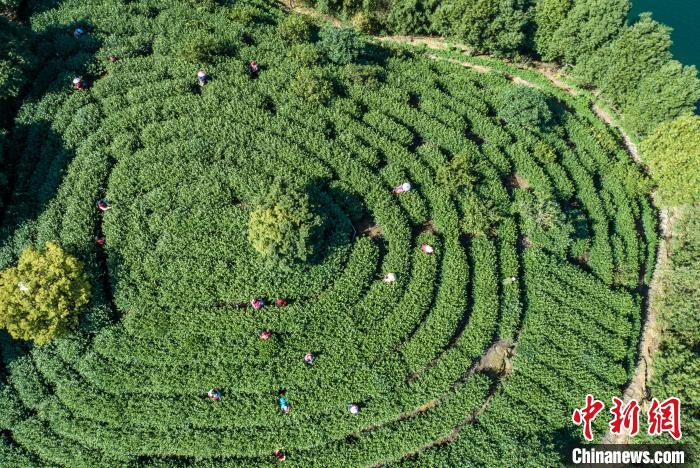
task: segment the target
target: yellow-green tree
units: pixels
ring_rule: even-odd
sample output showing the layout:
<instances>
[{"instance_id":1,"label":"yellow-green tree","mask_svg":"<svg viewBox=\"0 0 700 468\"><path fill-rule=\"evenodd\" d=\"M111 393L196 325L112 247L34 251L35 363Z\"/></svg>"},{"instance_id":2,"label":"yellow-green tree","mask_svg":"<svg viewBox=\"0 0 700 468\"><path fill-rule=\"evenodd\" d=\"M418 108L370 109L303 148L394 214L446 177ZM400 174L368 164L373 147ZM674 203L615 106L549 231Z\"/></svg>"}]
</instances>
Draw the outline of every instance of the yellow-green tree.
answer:
<instances>
[{"instance_id":1,"label":"yellow-green tree","mask_svg":"<svg viewBox=\"0 0 700 468\"><path fill-rule=\"evenodd\" d=\"M250 215L248 237L254 249L264 257L269 265L274 267L289 268L293 263L307 260L314 254L317 230L321 224L321 218L314 211L307 194L278 182L274 182L267 194L256 202L256 207Z\"/></svg>"},{"instance_id":2,"label":"yellow-green tree","mask_svg":"<svg viewBox=\"0 0 700 468\"><path fill-rule=\"evenodd\" d=\"M649 166L651 176L658 185L657 198L661 206L695 205L700 204L700 117L693 115L686 115L661 125L644 140L640 147L643 159Z\"/></svg>"},{"instance_id":3,"label":"yellow-green tree","mask_svg":"<svg viewBox=\"0 0 700 468\"><path fill-rule=\"evenodd\" d=\"M13 338L32 341L36 344L45 344L77 324L78 311L89 302L89 284L81 262L61 249L55 242L47 242L42 251L30 246L22 252L17 266L9 268L0 273L0 327L5 328Z\"/></svg>"}]
</instances>

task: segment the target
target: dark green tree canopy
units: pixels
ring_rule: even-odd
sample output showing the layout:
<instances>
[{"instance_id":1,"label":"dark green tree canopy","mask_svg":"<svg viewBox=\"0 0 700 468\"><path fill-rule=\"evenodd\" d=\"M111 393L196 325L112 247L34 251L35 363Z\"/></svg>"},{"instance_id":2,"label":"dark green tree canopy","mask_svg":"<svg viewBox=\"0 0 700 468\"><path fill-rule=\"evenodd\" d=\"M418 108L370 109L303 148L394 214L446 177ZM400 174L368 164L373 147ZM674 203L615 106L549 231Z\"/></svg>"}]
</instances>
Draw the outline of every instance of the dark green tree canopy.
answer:
<instances>
[{"instance_id":1,"label":"dark green tree canopy","mask_svg":"<svg viewBox=\"0 0 700 468\"><path fill-rule=\"evenodd\" d=\"M584 1L576 1L566 17L552 34L550 42L542 45L545 52L542 57L546 60L557 60L565 64L574 64L584 56L593 52L619 35L625 23L625 19L630 7L629 0L586 0Z\"/></svg>"},{"instance_id":2,"label":"dark green tree canopy","mask_svg":"<svg viewBox=\"0 0 700 468\"><path fill-rule=\"evenodd\" d=\"M358 56L363 46L363 42L360 38L358 33L354 29L344 28L336 28L331 25L327 25L320 29L318 47L330 62L337 64L347 64L353 62Z\"/></svg>"},{"instance_id":3,"label":"dark green tree canopy","mask_svg":"<svg viewBox=\"0 0 700 468\"><path fill-rule=\"evenodd\" d=\"M526 127L534 129L539 129L543 128L552 121L553 115L546 98L541 92L536 89L524 86L514 86L505 89L499 96L500 105L498 113L501 118L510 124L520 125Z\"/></svg>"},{"instance_id":4,"label":"dark green tree canopy","mask_svg":"<svg viewBox=\"0 0 700 468\"><path fill-rule=\"evenodd\" d=\"M532 21L535 31L533 37L532 47L534 51L547 61L552 59L553 36L562 24L573 5L573 0L538 0L533 7Z\"/></svg>"},{"instance_id":5,"label":"dark green tree canopy","mask_svg":"<svg viewBox=\"0 0 700 468\"><path fill-rule=\"evenodd\" d=\"M625 28L619 37L593 54L585 56L580 60L575 69L576 75L581 79L595 85L618 110L623 105L626 99L644 76L651 70L656 70L672 59L669 49L672 43L670 35L670 28L652 20L650 14L642 14L638 22L630 27Z\"/></svg>"},{"instance_id":6,"label":"dark green tree canopy","mask_svg":"<svg viewBox=\"0 0 700 468\"><path fill-rule=\"evenodd\" d=\"M487 52L499 55L511 55L523 46L525 38L525 30L527 19L523 2L518 0L448 0L440 3L432 18L434 29L441 34L464 42L473 47L479 52Z\"/></svg>"},{"instance_id":7,"label":"dark green tree canopy","mask_svg":"<svg viewBox=\"0 0 700 468\"><path fill-rule=\"evenodd\" d=\"M315 212L308 195L301 190L292 187L284 182L277 180L270 186L269 191L262 196L255 202L255 206L250 215L248 229L248 238L254 249L268 261L271 266L290 268L294 263L307 261L315 253L317 240L317 231L322 223L321 217Z\"/></svg>"},{"instance_id":8,"label":"dark green tree canopy","mask_svg":"<svg viewBox=\"0 0 700 468\"><path fill-rule=\"evenodd\" d=\"M625 102L621 109L623 117L622 121L625 128L638 138L643 138L651 132L659 125L684 114L689 114L695 111L697 102L700 98L700 82L695 66L685 66L673 59L656 70L648 71L626 98Z\"/></svg>"}]
</instances>

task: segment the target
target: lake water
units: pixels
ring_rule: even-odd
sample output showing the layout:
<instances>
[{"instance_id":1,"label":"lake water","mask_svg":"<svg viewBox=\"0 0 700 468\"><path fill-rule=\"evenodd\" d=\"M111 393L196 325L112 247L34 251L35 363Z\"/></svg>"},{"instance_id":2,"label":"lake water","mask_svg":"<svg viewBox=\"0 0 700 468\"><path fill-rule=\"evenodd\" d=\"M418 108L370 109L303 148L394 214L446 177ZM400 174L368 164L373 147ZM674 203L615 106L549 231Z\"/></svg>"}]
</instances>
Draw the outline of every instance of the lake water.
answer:
<instances>
[{"instance_id":1,"label":"lake water","mask_svg":"<svg viewBox=\"0 0 700 468\"><path fill-rule=\"evenodd\" d=\"M673 28L672 39L674 43L672 49L673 57L686 64L700 68L700 0L632 0L632 10L629 19L636 18L641 12L650 11L654 19Z\"/></svg>"}]
</instances>

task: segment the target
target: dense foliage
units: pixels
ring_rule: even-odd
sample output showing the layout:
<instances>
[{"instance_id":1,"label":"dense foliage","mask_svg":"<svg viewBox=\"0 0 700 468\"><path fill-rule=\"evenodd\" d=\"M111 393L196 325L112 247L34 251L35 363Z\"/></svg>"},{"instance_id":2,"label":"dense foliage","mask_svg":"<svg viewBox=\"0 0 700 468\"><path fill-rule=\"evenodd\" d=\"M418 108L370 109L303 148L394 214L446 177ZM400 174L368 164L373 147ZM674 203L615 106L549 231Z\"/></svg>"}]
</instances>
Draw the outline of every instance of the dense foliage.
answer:
<instances>
[{"instance_id":1,"label":"dense foliage","mask_svg":"<svg viewBox=\"0 0 700 468\"><path fill-rule=\"evenodd\" d=\"M553 114L547 102L546 96L539 91L530 87L520 86L518 87L514 86L502 92L500 96L499 111L499 116L508 123L515 125L519 125L533 129L547 129L553 118Z\"/></svg>"},{"instance_id":2,"label":"dense foliage","mask_svg":"<svg viewBox=\"0 0 700 468\"><path fill-rule=\"evenodd\" d=\"M2 16L4 7L6 13L15 11L16 5L12 2L4 3L0 1L0 215L4 209L4 199L8 190L7 169L11 162L8 156L9 143L7 137L7 132L12 123L12 118L17 105L17 99L27 80L27 73L33 68L34 58L29 48L29 41L31 36L27 28Z\"/></svg>"},{"instance_id":3,"label":"dense foliage","mask_svg":"<svg viewBox=\"0 0 700 468\"><path fill-rule=\"evenodd\" d=\"M32 341L39 345L45 344L55 337L59 336L77 324L79 310L89 302L89 286L80 261L64 252L58 245L48 241L42 251L31 247L22 252L17 266L6 269L0 273L0 327L6 329L13 338Z\"/></svg>"},{"instance_id":4,"label":"dense foliage","mask_svg":"<svg viewBox=\"0 0 700 468\"><path fill-rule=\"evenodd\" d=\"M683 439L696 454L700 453L700 292L698 286L700 282L700 209L697 205L680 210L674 224L669 252L669 263L662 275L661 287L664 292L657 305L660 312L658 319L661 330L661 334L658 352L654 354L653 377L650 388L653 396L660 399L676 396L683 402Z\"/></svg>"},{"instance_id":5,"label":"dense foliage","mask_svg":"<svg viewBox=\"0 0 700 468\"><path fill-rule=\"evenodd\" d=\"M272 266L287 268L293 263L298 261L303 262L309 259L313 255L316 243L321 222L320 216L314 212L307 194L287 186L279 181L275 181L269 191L256 201L255 207L251 213L248 225L248 238L257 252L268 259Z\"/></svg>"},{"instance_id":6,"label":"dense foliage","mask_svg":"<svg viewBox=\"0 0 700 468\"><path fill-rule=\"evenodd\" d=\"M464 42L474 47L477 52L490 52L501 54L511 55L521 47L525 38L526 16L523 0L443 0L438 5L432 18L433 29L441 34Z\"/></svg>"},{"instance_id":7,"label":"dense foliage","mask_svg":"<svg viewBox=\"0 0 700 468\"><path fill-rule=\"evenodd\" d=\"M273 462L273 452L282 449L290 466L363 466L396 463L429 466L561 465L566 445L581 439L569 416L588 392L605 401L620 394L632 371L640 324L643 285L649 282L656 250L655 212L648 200L648 182L582 96L572 98L535 73L525 75L552 108L547 129L499 118L503 96L524 72L496 61L488 74L413 52L365 45L338 63L329 56L315 24L285 29L289 16L271 4L168 1L65 0L54 8L39 8L30 19L34 33L41 36L40 65L11 133L18 156L13 194L0 239L0 268L12 267L25 247L54 240L84 264L91 298L79 317L79 329L46 345L28 350L0 334L4 370L0 384L0 459L8 466L262 466ZM324 219L314 256L283 269L270 267L248 240L250 215L269 198L276 177L292 181ZM192 33L225 43L225 54L182 55ZM480 360L494 344L513 350L508 362L477 370ZM209 81L200 86L195 80L204 58ZM277 398L283 390L292 410L282 413ZM90 83L84 90L70 87L76 74ZM217 402L206 397L213 387L221 392ZM256 297L266 302L258 311L249 304ZM350 402L359 405L359 414L348 413ZM98 211L96 201L104 200L109 210ZM77 25L88 32L75 38ZM393 191L408 182L409 191Z\"/></svg>"},{"instance_id":8,"label":"dense foliage","mask_svg":"<svg viewBox=\"0 0 700 468\"><path fill-rule=\"evenodd\" d=\"M652 177L656 181L658 188L656 195L660 204L667 207L682 205L700 205L700 116L684 116L659 126L649 137L644 140L640 148L645 162L649 165Z\"/></svg>"},{"instance_id":9,"label":"dense foliage","mask_svg":"<svg viewBox=\"0 0 700 468\"><path fill-rule=\"evenodd\" d=\"M396 34L435 34L467 44L477 52L501 56L538 58L556 62L563 66L580 85L598 87L605 103L622 115L625 128L637 139L642 139L659 124L693 112L700 97L700 83L695 66L684 66L673 59L669 51L671 43L669 28L652 20L649 14L644 14L636 21L628 24L626 19L630 8L630 0L406 0L359 2L352 0L309 0L311 4L323 11L349 18L354 15L372 19L372 30Z\"/></svg>"}]
</instances>

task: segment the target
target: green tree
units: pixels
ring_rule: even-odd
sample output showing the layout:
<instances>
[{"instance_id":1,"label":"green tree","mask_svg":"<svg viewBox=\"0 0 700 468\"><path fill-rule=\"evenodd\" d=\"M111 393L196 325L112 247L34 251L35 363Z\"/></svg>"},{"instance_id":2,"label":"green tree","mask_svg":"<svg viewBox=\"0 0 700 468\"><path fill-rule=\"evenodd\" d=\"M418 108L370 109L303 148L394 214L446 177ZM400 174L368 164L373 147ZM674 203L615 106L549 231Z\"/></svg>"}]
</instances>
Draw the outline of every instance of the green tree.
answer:
<instances>
[{"instance_id":1,"label":"green tree","mask_svg":"<svg viewBox=\"0 0 700 468\"><path fill-rule=\"evenodd\" d=\"M685 114L692 114L695 110L697 101L700 97L700 83L695 66L683 66L680 62L672 60L657 70L647 73L641 80L636 88L630 92L626 102L621 109L623 126L638 138L643 138L651 132L660 124Z\"/></svg>"},{"instance_id":2,"label":"green tree","mask_svg":"<svg viewBox=\"0 0 700 468\"><path fill-rule=\"evenodd\" d=\"M498 116L510 124L520 125L524 127L535 129L546 127L553 120L553 114L547 102L546 96L538 90L527 86L510 86L503 89L498 97L499 103Z\"/></svg>"},{"instance_id":3,"label":"green tree","mask_svg":"<svg viewBox=\"0 0 700 468\"><path fill-rule=\"evenodd\" d=\"M511 55L524 45L527 17L522 0L447 0L440 3L432 17L433 27L437 32L446 36L458 39L475 48L477 52L487 52L499 55Z\"/></svg>"},{"instance_id":4,"label":"green tree","mask_svg":"<svg viewBox=\"0 0 700 468\"><path fill-rule=\"evenodd\" d=\"M454 156L448 163L440 166L436 173L436 182L454 193L473 187L477 181L478 176L477 172L478 168L478 157L466 151L462 151Z\"/></svg>"},{"instance_id":5,"label":"green tree","mask_svg":"<svg viewBox=\"0 0 700 468\"><path fill-rule=\"evenodd\" d=\"M331 25L326 25L320 30L318 46L330 62L342 65L353 62L358 56L364 44L359 35L354 29L344 28L337 28Z\"/></svg>"},{"instance_id":6,"label":"green tree","mask_svg":"<svg viewBox=\"0 0 700 468\"><path fill-rule=\"evenodd\" d=\"M278 181L271 185L270 190L257 201L249 219L248 236L250 242L255 250L266 259L271 266L286 269L290 267L295 263L308 260L315 253L316 233L321 224L321 217L316 214L307 194L299 190L294 189Z\"/></svg>"},{"instance_id":7,"label":"green tree","mask_svg":"<svg viewBox=\"0 0 700 468\"><path fill-rule=\"evenodd\" d=\"M579 61L574 72L577 78L595 85L607 100L612 103L615 108L619 110L644 76L658 69L673 58L669 50L672 43L670 35L670 28L651 19L651 15L647 13L641 15L639 21L630 27L626 27L620 36L610 43L606 45Z\"/></svg>"},{"instance_id":8,"label":"green tree","mask_svg":"<svg viewBox=\"0 0 700 468\"><path fill-rule=\"evenodd\" d=\"M533 9L533 23L535 30L533 41L533 45L534 51L540 55L545 60L552 60L552 53L550 48L554 34L561 26L573 5L573 0L538 0Z\"/></svg>"},{"instance_id":9,"label":"green tree","mask_svg":"<svg viewBox=\"0 0 700 468\"><path fill-rule=\"evenodd\" d=\"M311 25L307 18L301 15L293 14L288 16L277 25L277 33L282 40L289 44L301 43L310 41L312 33Z\"/></svg>"},{"instance_id":10,"label":"green tree","mask_svg":"<svg viewBox=\"0 0 700 468\"><path fill-rule=\"evenodd\" d=\"M700 203L700 116L694 115L686 115L661 125L648 136L642 143L640 147L643 159L649 166L651 176L658 186L657 195L659 203L663 206L674 206L686 204L696 205Z\"/></svg>"},{"instance_id":11,"label":"green tree","mask_svg":"<svg viewBox=\"0 0 700 468\"><path fill-rule=\"evenodd\" d=\"M568 251L574 231L573 226L567 222L566 216L557 202L550 197L537 192L519 191L513 206L514 213L519 214L521 221L521 229L533 246L543 248L563 256Z\"/></svg>"},{"instance_id":12,"label":"green tree","mask_svg":"<svg viewBox=\"0 0 700 468\"><path fill-rule=\"evenodd\" d=\"M551 36L549 43L543 46L546 53L543 57L547 60L556 60L564 64L574 64L584 56L593 52L618 36L624 26L626 17L630 7L629 0L580 0L575 2L573 7L561 24Z\"/></svg>"},{"instance_id":13,"label":"green tree","mask_svg":"<svg viewBox=\"0 0 700 468\"><path fill-rule=\"evenodd\" d=\"M298 72L291 84L291 89L293 93L308 103L315 105L322 105L328 102L333 97L333 87L331 82L321 70L314 68L304 68Z\"/></svg>"},{"instance_id":14,"label":"green tree","mask_svg":"<svg viewBox=\"0 0 700 468\"><path fill-rule=\"evenodd\" d=\"M38 250L32 247L27 248L21 255L17 266L9 268L0 273L0 326L6 329L13 338L25 340L33 340L37 345L45 344L77 324L78 311L89 302L89 284L80 261L66 253L55 242L47 242L43 250Z\"/></svg>"},{"instance_id":15,"label":"green tree","mask_svg":"<svg viewBox=\"0 0 700 468\"><path fill-rule=\"evenodd\" d=\"M459 199L462 214L460 222L460 227L461 231L473 237L484 237L492 234L497 224L501 222L505 216L500 207L488 198L478 196L473 190L466 190Z\"/></svg>"},{"instance_id":16,"label":"green tree","mask_svg":"<svg viewBox=\"0 0 700 468\"><path fill-rule=\"evenodd\" d=\"M438 0L400 0L393 3L387 19L388 25L392 32L403 35L414 34L430 34L433 30L431 20L431 16L435 9L439 4Z\"/></svg>"}]
</instances>

